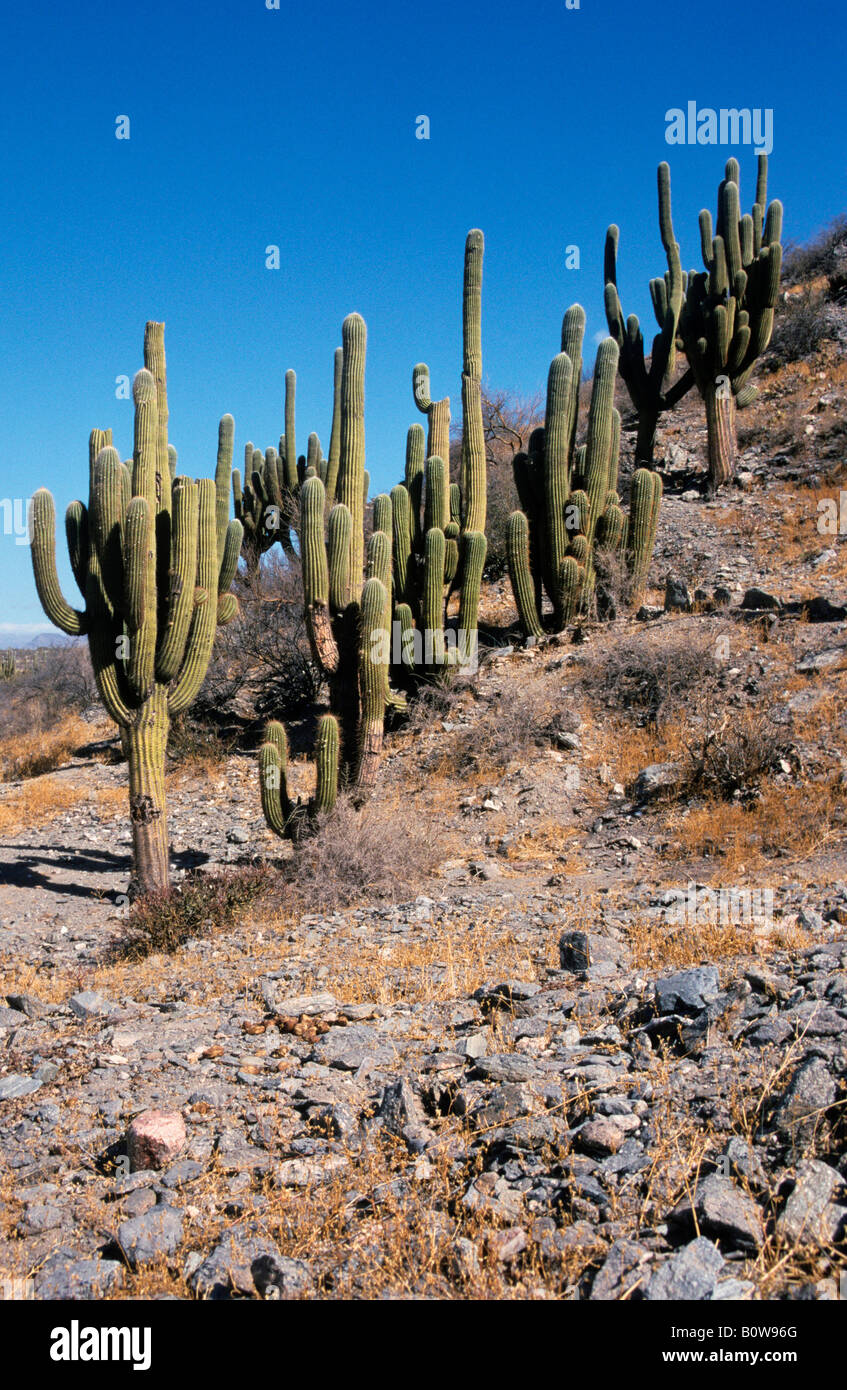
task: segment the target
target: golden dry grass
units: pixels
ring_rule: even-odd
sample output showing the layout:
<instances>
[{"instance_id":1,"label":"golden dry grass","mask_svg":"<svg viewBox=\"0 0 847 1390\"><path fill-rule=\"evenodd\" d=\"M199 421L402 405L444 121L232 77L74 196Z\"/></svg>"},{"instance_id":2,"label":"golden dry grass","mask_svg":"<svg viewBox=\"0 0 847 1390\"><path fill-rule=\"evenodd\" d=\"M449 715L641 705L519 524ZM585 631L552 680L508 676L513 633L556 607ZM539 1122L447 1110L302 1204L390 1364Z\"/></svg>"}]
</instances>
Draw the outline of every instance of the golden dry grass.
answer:
<instances>
[{"instance_id":1,"label":"golden dry grass","mask_svg":"<svg viewBox=\"0 0 847 1390\"><path fill-rule=\"evenodd\" d=\"M710 800L692 807L669 812L666 824L670 840L664 850L665 857L680 861L713 859L719 862L721 874L739 875L779 855L779 871L781 875L793 864L845 840L845 800L843 791L835 781L785 786L767 783L755 803L748 808L734 801Z\"/></svg>"},{"instance_id":2,"label":"golden dry grass","mask_svg":"<svg viewBox=\"0 0 847 1390\"><path fill-rule=\"evenodd\" d=\"M76 749L97 737L92 726L76 715L68 715L53 728L16 735L0 740L0 779L7 782L36 776L53 770L67 762Z\"/></svg>"},{"instance_id":3,"label":"golden dry grass","mask_svg":"<svg viewBox=\"0 0 847 1390\"><path fill-rule=\"evenodd\" d=\"M106 817L117 816L126 810L127 793L124 787L107 787L91 791L76 785L62 782L60 778L46 774L10 791L0 802L0 836L25 828L44 825L73 806L85 803L96 808Z\"/></svg>"}]
</instances>

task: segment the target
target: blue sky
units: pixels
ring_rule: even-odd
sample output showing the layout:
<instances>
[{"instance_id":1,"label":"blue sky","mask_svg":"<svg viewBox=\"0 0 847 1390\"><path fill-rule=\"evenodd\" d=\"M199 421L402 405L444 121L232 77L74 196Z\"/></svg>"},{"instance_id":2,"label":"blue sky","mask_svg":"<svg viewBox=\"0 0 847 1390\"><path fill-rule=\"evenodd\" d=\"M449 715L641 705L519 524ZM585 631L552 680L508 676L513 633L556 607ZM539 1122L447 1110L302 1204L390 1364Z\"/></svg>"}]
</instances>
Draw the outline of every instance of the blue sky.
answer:
<instances>
[{"instance_id":1,"label":"blue sky","mask_svg":"<svg viewBox=\"0 0 847 1390\"><path fill-rule=\"evenodd\" d=\"M786 204L786 237L805 239L844 207L843 62L832 5L821 0L736 6L714 19L698 5L651 0L582 0L574 11L562 0L416 5L289 3L268 11L263 0L150 1L141 7L92 2L66 7L36 2L5 10L1 110L3 310L0 319L0 498L26 498L42 483L54 489L59 512L87 487L87 437L92 426L112 426L123 455L131 451L132 403L115 398L115 378L139 368L145 320L166 321L171 435L185 473L210 472L220 414L235 415L237 462L247 438L264 447L280 438L285 369L298 373L298 446L314 428L328 446L334 349L345 313L359 310L369 325L365 431L374 492L401 474L406 427L418 417L411 396L411 366L428 361L435 392L460 405L461 281L464 233L478 225L486 234L483 304L484 372L489 385L530 393L543 386L566 306L578 299L587 309L589 338L603 331L602 254L607 223L621 226L620 279L625 309L652 323L646 280L664 268L656 221L655 168L666 157L671 164L676 232L686 266L699 264L697 212L710 205L728 153L742 160L742 205L752 202L756 158L751 150L665 144L665 110L686 105L772 108L775 131L769 190ZM27 547L0 533L0 645L49 628L34 593ZM281 270L264 267L269 243L281 246ZM117 116L130 117L130 140L115 139ZM431 139L415 139L415 121L429 115ZM580 270L565 268L565 248L580 249ZM61 568L69 598L74 592L60 535Z\"/></svg>"}]
</instances>

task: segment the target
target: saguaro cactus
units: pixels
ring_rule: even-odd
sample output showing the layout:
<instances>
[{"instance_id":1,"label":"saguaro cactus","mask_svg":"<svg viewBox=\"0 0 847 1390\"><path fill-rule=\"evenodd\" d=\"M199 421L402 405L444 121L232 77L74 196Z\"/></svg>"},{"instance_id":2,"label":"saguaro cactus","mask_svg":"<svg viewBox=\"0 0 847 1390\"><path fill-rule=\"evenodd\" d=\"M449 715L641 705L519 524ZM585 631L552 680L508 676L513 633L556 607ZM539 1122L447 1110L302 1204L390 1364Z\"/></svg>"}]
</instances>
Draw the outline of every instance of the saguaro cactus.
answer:
<instances>
[{"instance_id":1,"label":"saguaro cactus","mask_svg":"<svg viewBox=\"0 0 847 1390\"><path fill-rule=\"evenodd\" d=\"M718 193L717 221L714 230L710 212L704 209L699 217L701 248L705 271L683 273L672 224L669 167L663 162L658 170L660 231L669 266L664 278L650 280L650 292L661 332L654 339L649 370L644 361L643 341L637 318L631 316L624 325L616 284L617 226L607 231L605 267L605 302L610 331L621 349L620 370L638 414L637 461L651 463L657 422L661 413L672 408L691 386L695 384L705 404L708 439L708 484L712 491L733 477L737 450L735 411L749 405L757 393L749 378L771 338L781 267L782 204L776 199L767 207L767 155L759 154L755 203L750 214L740 215L738 161L730 157ZM665 385L673 371L675 350L685 351L688 368L672 385Z\"/></svg>"},{"instance_id":2,"label":"saguaro cactus","mask_svg":"<svg viewBox=\"0 0 847 1390\"><path fill-rule=\"evenodd\" d=\"M650 280L651 299L659 330L652 342L649 367L645 360L643 335L636 315L630 315L625 322L617 285L617 258L619 227L613 224L607 230L604 262L605 308L609 331L620 349L619 370L638 415L635 461L652 466L657 425L660 415L673 407L693 384L693 373L689 370L674 384L666 385L674 370L678 329L686 282L672 226L669 165L663 162L658 167L659 227L668 267L664 276Z\"/></svg>"},{"instance_id":3,"label":"saguaro cactus","mask_svg":"<svg viewBox=\"0 0 847 1390\"><path fill-rule=\"evenodd\" d=\"M474 228L466 237L463 284L462 459L460 484L451 484L449 473L450 398L431 401L429 367L419 362L412 373L415 404L428 415L429 429L426 445L420 425L412 425L407 436L405 477L388 498L375 500L383 515L392 519L394 586L397 604L394 616L403 631L403 664L406 669L468 663L476 654L479 594L486 553L486 462L481 401L481 295L484 240L482 232ZM448 625L445 612L451 593L460 592L457 620Z\"/></svg>"},{"instance_id":4,"label":"saguaro cactus","mask_svg":"<svg viewBox=\"0 0 847 1390\"><path fill-rule=\"evenodd\" d=\"M613 403L619 351L613 338L602 340L597 352L585 443L576 448L579 385L581 353L586 315L578 304L565 314L562 332L563 350L553 359L549 370L545 427L533 433L529 452L515 455L515 481L522 508L509 517L508 556L511 581L521 623L527 636L539 637L544 633L543 598L545 591L552 606L550 625L555 632L567 626L589 603L596 589L598 558L608 552L621 555L635 596L643 590L655 538L661 490L658 474L638 469L633 481L630 515L625 519L617 492L621 418Z\"/></svg>"},{"instance_id":5,"label":"saguaro cactus","mask_svg":"<svg viewBox=\"0 0 847 1390\"><path fill-rule=\"evenodd\" d=\"M349 786L357 798L364 799L373 788L380 760L386 705L399 699L388 688L388 667L390 654L391 514L383 502L375 510L386 529L375 528L364 554L364 510L366 490L364 411L366 325L357 313L344 319L342 353L336 355L338 438L330 447L327 475L337 448L337 501L324 524L328 489L317 471L304 478L300 491L300 548L305 615L313 656L329 684L331 712L319 720L316 739L317 791L307 808L292 802L288 789L286 736L281 724L268 724L259 762L262 803L268 824L277 834L295 837L318 812L332 809L340 783Z\"/></svg>"},{"instance_id":6,"label":"saguaro cactus","mask_svg":"<svg viewBox=\"0 0 847 1390\"><path fill-rule=\"evenodd\" d=\"M737 451L735 411L749 405L757 393L749 378L771 338L782 263L781 235L783 208L777 199L767 207L767 156L760 153L755 201L751 213L741 216L739 202L739 164L730 157L718 193L717 223L713 234L711 214L705 209L700 212L701 249L706 272L690 271L679 321L680 338L705 406L708 437L708 484L712 491L734 477Z\"/></svg>"},{"instance_id":7,"label":"saguaro cactus","mask_svg":"<svg viewBox=\"0 0 847 1390\"><path fill-rule=\"evenodd\" d=\"M191 705L205 677L216 627L236 617L238 602L230 592L242 539L241 521L228 521L233 425L230 415L221 420L215 479L194 480L176 474L176 453L167 443L168 418L163 324L149 322L144 333L144 363L134 382L135 424L132 466L125 465L112 445L111 431L93 430L89 443L89 503L72 502L66 512L66 531L72 569L85 602L83 609L74 609L61 594L55 563L55 509L52 494L42 487L32 497L31 547L36 587L47 617L67 635L87 635L98 690L108 714L119 726L128 763L133 852L132 894L168 888L168 851L164 770L170 717Z\"/></svg>"}]
</instances>

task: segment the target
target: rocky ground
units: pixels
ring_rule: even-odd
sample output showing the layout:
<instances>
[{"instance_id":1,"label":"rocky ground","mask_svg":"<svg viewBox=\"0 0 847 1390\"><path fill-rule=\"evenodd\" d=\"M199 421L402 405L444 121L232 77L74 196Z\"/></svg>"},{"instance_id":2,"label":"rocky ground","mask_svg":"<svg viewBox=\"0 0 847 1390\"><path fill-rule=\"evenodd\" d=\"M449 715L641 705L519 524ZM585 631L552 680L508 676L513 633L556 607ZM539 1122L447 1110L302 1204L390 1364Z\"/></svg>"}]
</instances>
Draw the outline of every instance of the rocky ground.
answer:
<instances>
[{"instance_id":1,"label":"rocky ground","mask_svg":"<svg viewBox=\"0 0 847 1390\"><path fill-rule=\"evenodd\" d=\"M36 1297L399 1297L631 1299L835 1299L847 1260L847 1159L844 1154L847 1059L847 856L845 850L847 587L843 538L817 529L819 497L839 495L838 453L847 389L843 361L826 355L768 380L742 436L741 486L713 502L692 491L690 472L703 450L693 409L662 441L670 466L651 591L642 614L530 648L501 649L423 725L390 736L378 807L386 852L397 862L393 887L331 899L281 891L259 896L225 929L211 919L174 953L127 951L129 840L122 804L123 769L96 746L43 777L37 817L18 784L0 786L0 972L0 1278L28 1280ZM239 753L217 766L175 770L169 798L175 874L274 858L279 849L260 817L252 756ZM723 795L686 777L697 747L748 759L766 717L776 757ZM645 679L632 685L619 653L631 650ZM492 620L509 597L497 584L485 596ZM780 450L781 411L799 446Z\"/></svg>"}]
</instances>

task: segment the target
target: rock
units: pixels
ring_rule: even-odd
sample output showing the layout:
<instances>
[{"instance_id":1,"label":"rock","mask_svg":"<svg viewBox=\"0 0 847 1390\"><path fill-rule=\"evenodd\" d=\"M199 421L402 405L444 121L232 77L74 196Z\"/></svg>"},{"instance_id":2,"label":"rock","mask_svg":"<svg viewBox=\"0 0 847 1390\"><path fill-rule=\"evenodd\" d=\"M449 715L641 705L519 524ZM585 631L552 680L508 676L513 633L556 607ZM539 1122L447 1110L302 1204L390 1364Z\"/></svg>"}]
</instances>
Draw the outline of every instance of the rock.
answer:
<instances>
[{"instance_id":1,"label":"rock","mask_svg":"<svg viewBox=\"0 0 847 1390\"><path fill-rule=\"evenodd\" d=\"M611 1118L598 1118L589 1121L580 1128L575 1139L576 1146L583 1152L600 1157L615 1154L620 1149L626 1138L625 1131Z\"/></svg>"},{"instance_id":2,"label":"rock","mask_svg":"<svg viewBox=\"0 0 847 1390\"><path fill-rule=\"evenodd\" d=\"M661 1265L651 1278L645 1289L645 1298L649 1301L701 1301L710 1299L714 1292L718 1276L724 1265L724 1257L711 1241L701 1236L688 1244L685 1248Z\"/></svg>"},{"instance_id":3,"label":"rock","mask_svg":"<svg viewBox=\"0 0 847 1390\"><path fill-rule=\"evenodd\" d=\"M277 1247L269 1238L229 1233L202 1262L189 1279L190 1286L199 1299L218 1301L229 1298L233 1292L247 1297L254 1294L257 1286L253 1273L253 1264L262 1259L278 1262L283 1259Z\"/></svg>"},{"instance_id":4,"label":"rock","mask_svg":"<svg viewBox=\"0 0 847 1390\"><path fill-rule=\"evenodd\" d=\"M712 598L716 605L721 606L728 606L732 600L732 592L724 586L718 585L713 590Z\"/></svg>"},{"instance_id":5,"label":"rock","mask_svg":"<svg viewBox=\"0 0 847 1390\"><path fill-rule=\"evenodd\" d=\"M512 1262L528 1245L528 1237L526 1231L520 1227L512 1227L507 1229L490 1232L486 1240L486 1253L499 1263L507 1264Z\"/></svg>"},{"instance_id":6,"label":"rock","mask_svg":"<svg viewBox=\"0 0 847 1390\"><path fill-rule=\"evenodd\" d=\"M680 765L673 761L649 765L638 772L633 787L633 794L636 800L643 803L665 795L672 795L680 787L681 771Z\"/></svg>"},{"instance_id":7,"label":"rock","mask_svg":"<svg viewBox=\"0 0 847 1390\"><path fill-rule=\"evenodd\" d=\"M473 1076L496 1082L517 1083L538 1079L539 1074L539 1063L532 1058L518 1053L498 1053L476 1059Z\"/></svg>"},{"instance_id":8,"label":"rock","mask_svg":"<svg viewBox=\"0 0 847 1390\"><path fill-rule=\"evenodd\" d=\"M312 1159L288 1159L277 1164L273 1170L275 1186L302 1188L329 1183L341 1172L349 1167L350 1161L346 1155L329 1153Z\"/></svg>"},{"instance_id":9,"label":"rock","mask_svg":"<svg viewBox=\"0 0 847 1390\"><path fill-rule=\"evenodd\" d=\"M702 1235L711 1236L732 1248L754 1250L762 1244L763 1234L761 1213L756 1203L729 1178L716 1174L710 1174L699 1182L695 1193L693 1208L689 1198L684 1198L667 1217L669 1227L686 1233L696 1225Z\"/></svg>"},{"instance_id":10,"label":"rock","mask_svg":"<svg viewBox=\"0 0 847 1390\"><path fill-rule=\"evenodd\" d=\"M596 933L577 930L570 930L563 933L559 941L560 969L575 973L586 979L600 979L613 975L627 968L632 957L627 946L613 938Z\"/></svg>"},{"instance_id":11,"label":"rock","mask_svg":"<svg viewBox=\"0 0 847 1390\"><path fill-rule=\"evenodd\" d=\"M719 977L716 968L711 966L703 966L679 972L655 982L656 1008L661 1015L681 1013L697 1014L717 999L720 992Z\"/></svg>"},{"instance_id":12,"label":"rock","mask_svg":"<svg viewBox=\"0 0 847 1390\"><path fill-rule=\"evenodd\" d=\"M798 1165L794 1187L777 1222L777 1231L798 1246L830 1246L838 1240L847 1218L847 1209L835 1201L836 1196L844 1186L844 1181L837 1170L818 1160L805 1160Z\"/></svg>"},{"instance_id":13,"label":"rock","mask_svg":"<svg viewBox=\"0 0 847 1390\"><path fill-rule=\"evenodd\" d=\"M227 841L234 844L245 844L249 842L250 838L249 832L240 827L233 827L227 832Z\"/></svg>"},{"instance_id":14,"label":"rock","mask_svg":"<svg viewBox=\"0 0 847 1390\"><path fill-rule=\"evenodd\" d=\"M310 1267L306 1262L273 1254L261 1254L251 1261L251 1271L255 1286L261 1296L266 1299L274 1298L280 1299L297 1297L313 1290L314 1278Z\"/></svg>"},{"instance_id":15,"label":"rock","mask_svg":"<svg viewBox=\"0 0 847 1390\"><path fill-rule=\"evenodd\" d=\"M541 1104L540 1097L526 1085L507 1083L496 1087L487 1093L472 1105L469 1114L470 1121L474 1128L484 1130L505 1125L522 1116L531 1114L539 1109Z\"/></svg>"},{"instance_id":16,"label":"rock","mask_svg":"<svg viewBox=\"0 0 847 1390\"><path fill-rule=\"evenodd\" d=\"M83 1020L107 1017L119 1012L118 1006L108 1000L98 992L89 990L80 992L70 997L68 1004L75 1015Z\"/></svg>"},{"instance_id":17,"label":"rock","mask_svg":"<svg viewBox=\"0 0 847 1390\"><path fill-rule=\"evenodd\" d=\"M664 609L660 607L643 604L638 609L635 616L637 621L642 622L649 622L656 621L664 615Z\"/></svg>"},{"instance_id":18,"label":"rock","mask_svg":"<svg viewBox=\"0 0 847 1390\"><path fill-rule=\"evenodd\" d=\"M389 1039L374 1028L359 1024L353 1024L341 1030L332 1030L321 1038L314 1051L315 1060L321 1065L355 1072L365 1064L375 1068L390 1066L397 1058L396 1050Z\"/></svg>"},{"instance_id":19,"label":"rock","mask_svg":"<svg viewBox=\"0 0 847 1390\"><path fill-rule=\"evenodd\" d=\"M472 1182L461 1199L462 1206L471 1211L478 1211L512 1224L520 1217L523 1207L523 1200L521 1194L510 1186L503 1178L492 1172L485 1172Z\"/></svg>"},{"instance_id":20,"label":"rock","mask_svg":"<svg viewBox=\"0 0 847 1390\"><path fill-rule=\"evenodd\" d=\"M836 1084L825 1062L820 1058L812 1057L800 1065L780 1098L773 1115L774 1122L779 1130L794 1141L804 1140L817 1130L826 1127L826 1112L835 1101L837 1092Z\"/></svg>"},{"instance_id":21,"label":"rock","mask_svg":"<svg viewBox=\"0 0 847 1390\"><path fill-rule=\"evenodd\" d=\"M15 1099L34 1093L40 1088L42 1082L35 1078L16 1073L12 1073L0 1079L0 1101Z\"/></svg>"},{"instance_id":22,"label":"rock","mask_svg":"<svg viewBox=\"0 0 847 1390\"><path fill-rule=\"evenodd\" d=\"M159 1170L169 1167L184 1147L186 1142L186 1130L183 1118L179 1111L148 1110L135 1118L127 1130L127 1148L131 1171L146 1170Z\"/></svg>"},{"instance_id":23,"label":"rock","mask_svg":"<svg viewBox=\"0 0 847 1390\"><path fill-rule=\"evenodd\" d=\"M280 1015L298 1018L303 1015L312 1016L328 1013L338 1013L340 1006L335 996L328 992L321 992L306 995L290 996L276 1002L276 1010Z\"/></svg>"},{"instance_id":24,"label":"rock","mask_svg":"<svg viewBox=\"0 0 847 1390\"><path fill-rule=\"evenodd\" d=\"M29 1022L28 1016L23 1012L12 1007L9 1008L0 1006L0 1029L6 1029L17 1028Z\"/></svg>"},{"instance_id":25,"label":"rock","mask_svg":"<svg viewBox=\"0 0 847 1390\"><path fill-rule=\"evenodd\" d=\"M378 1118L391 1133L400 1136L409 1125L418 1128L425 1126L425 1117L420 1103L409 1081L404 1078L398 1078L384 1088L376 1114Z\"/></svg>"},{"instance_id":26,"label":"rock","mask_svg":"<svg viewBox=\"0 0 847 1390\"><path fill-rule=\"evenodd\" d=\"M127 1258L133 1266L153 1261L173 1254L181 1243L183 1222L181 1214L169 1206L159 1205L139 1216L124 1221L118 1226L117 1241Z\"/></svg>"},{"instance_id":27,"label":"rock","mask_svg":"<svg viewBox=\"0 0 847 1390\"><path fill-rule=\"evenodd\" d=\"M622 1238L615 1241L610 1248L602 1265L595 1276L590 1293L590 1301L619 1301L629 1296L643 1285L645 1263L650 1259L650 1252L643 1245L628 1239Z\"/></svg>"},{"instance_id":28,"label":"rock","mask_svg":"<svg viewBox=\"0 0 847 1390\"><path fill-rule=\"evenodd\" d=\"M24 1014L29 1018L38 1018L49 1012L50 1007L35 996L28 993L15 993L6 996L6 1001L10 1008Z\"/></svg>"},{"instance_id":29,"label":"rock","mask_svg":"<svg viewBox=\"0 0 847 1390\"><path fill-rule=\"evenodd\" d=\"M745 591L740 605L741 609L758 611L767 610L778 610L781 606L779 599L756 587L751 587Z\"/></svg>"},{"instance_id":30,"label":"rock","mask_svg":"<svg viewBox=\"0 0 847 1390\"><path fill-rule=\"evenodd\" d=\"M665 612L674 611L690 612L692 608L691 596L687 586L682 580L669 574L666 578L665 585L664 608Z\"/></svg>"},{"instance_id":31,"label":"rock","mask_svg":"<svg viewBox=\"0 0 847 1390\"><path fill-rule=\"evenodd\" d=\"M123 1282L124 1266L117 1261L96 1258L86 1259L75 1259L65 1251L60 1251L49 1257L36 1276L36 1290L39 1300L91 1300L103 1297L119 1288Z\"/></svg>"}]
</instances>

